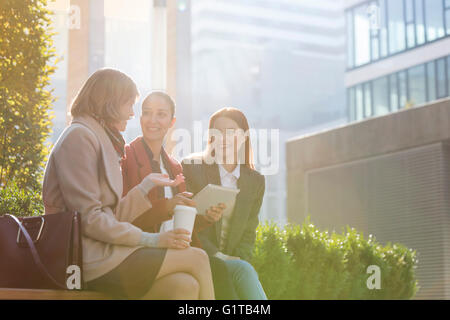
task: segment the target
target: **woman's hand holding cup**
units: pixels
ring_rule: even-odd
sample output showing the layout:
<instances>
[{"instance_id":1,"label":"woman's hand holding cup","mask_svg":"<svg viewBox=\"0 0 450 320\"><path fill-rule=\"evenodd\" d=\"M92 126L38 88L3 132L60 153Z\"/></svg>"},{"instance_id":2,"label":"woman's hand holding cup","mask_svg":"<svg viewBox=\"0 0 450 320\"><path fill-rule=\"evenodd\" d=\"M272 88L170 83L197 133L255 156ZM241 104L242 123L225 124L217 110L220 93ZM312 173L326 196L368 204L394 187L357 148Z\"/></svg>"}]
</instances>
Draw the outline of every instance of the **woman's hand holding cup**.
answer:
<instances>
[{"instance_id":1,"label":"woman's hand holding cup","mask_svg":"<svg viewBox=\"0 0 450 320\"><path fill-rule=\"evenodd\" d=\"M190 237L191 233L184 229L179 228L169 231L160 233L159 238L158 246L162 248L177 249L184 249L190 246L191 239Z\"/></svg>"},{"instance_id":2,"label":"woman's hand holding cup","mask_svg":"<svg viewBox=\"0 0 450 320\"><path fill-rule=\"evenodd\" d=\"M172 198L168 199L167 209L171 212L172 212L176 205L187 205L185 206L195 207L196 205L195 201L191 199L190 199L193 195L192 193L188 192L182 192L177 194Z\"/></svg>"}]
</instances>

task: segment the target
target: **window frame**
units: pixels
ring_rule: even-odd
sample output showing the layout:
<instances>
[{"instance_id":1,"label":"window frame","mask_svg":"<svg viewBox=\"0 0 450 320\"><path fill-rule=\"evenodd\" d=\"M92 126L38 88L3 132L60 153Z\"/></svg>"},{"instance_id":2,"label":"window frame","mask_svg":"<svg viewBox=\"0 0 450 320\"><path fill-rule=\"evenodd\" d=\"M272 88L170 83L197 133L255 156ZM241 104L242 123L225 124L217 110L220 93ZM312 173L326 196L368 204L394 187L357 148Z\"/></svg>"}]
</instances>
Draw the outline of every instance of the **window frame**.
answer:
<instances>
[{"instance_id":1,"label":"window frame","mask_svg":"<svg viewBox=\"0 0 450 320\"><path fill-rule=\"evenodd\" d=\"M392 57L410 50L442 40L450 36L450 1L446 0L442 0L442 6L443 10L442 19L444 30L444 36L431 40L430 41L428 36L427 19L425 0L401 0L403 7L403 24L405 35L405 42L404 49L391 53L391 48L390 44L391 38L389 24L390 11L388 4L388 0L367 0L345 9L345 15L350 14L352 22L352 36L353 38L351 47L347 45L347 55L351 49L353 56L352 64L350 67L347 60L346 67L346 71L354 70L371 64L387 58ZM369 45L369 61L361 64L357 64L356 53L357 48L355 30L355 10L363 7L368 8L372 4L376 4L380 9L378 14L385 15L380 17L380 23L384 20L386 25L380 26L375 35L373 35L369 27L368 41ZM418 17L421 23L423 19L424 32L423 39L423 43L419 43L418 30ZM408 28L413 24L413 39L414 45L410 47L408 43ZM378 45L378 57L374 58L373 51L373 41L376 41ZM412 5L413 15L412 19L407 19L407 6ZM381 34L381 28L386 27L386 36L384 40ZM419 13L418 6L418 1L420 1L423 10ZM382 47L386 49L386 55L383 56ZM384 10L382 10L381 1L384 1ZM387 41L385 44L383 40Z\"/></svg>"}]
</instances>

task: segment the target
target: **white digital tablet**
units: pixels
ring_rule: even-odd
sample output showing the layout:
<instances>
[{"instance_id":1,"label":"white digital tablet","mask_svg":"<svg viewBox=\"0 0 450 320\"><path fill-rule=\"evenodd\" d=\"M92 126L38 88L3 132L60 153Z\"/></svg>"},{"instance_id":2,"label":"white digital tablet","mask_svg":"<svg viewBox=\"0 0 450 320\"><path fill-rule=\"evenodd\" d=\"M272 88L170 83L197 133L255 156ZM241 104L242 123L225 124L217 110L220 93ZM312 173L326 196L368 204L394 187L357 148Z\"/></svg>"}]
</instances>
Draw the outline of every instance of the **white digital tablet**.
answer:
<instances>
[{"instance_id":1,"label":"white digital tablet","mask_svg":"<svg viewBox=\"0 0 450 320\"><path fill-rule=\"evenodd\" d=\"M221 186L212 184L208 184L199 192L192 198L196 203L197 212L201 215L205 215L207 210L212 206L216 206L220 203L224 203L227 208L231 206L240 190Z\"/></svg>"}]
</instances>

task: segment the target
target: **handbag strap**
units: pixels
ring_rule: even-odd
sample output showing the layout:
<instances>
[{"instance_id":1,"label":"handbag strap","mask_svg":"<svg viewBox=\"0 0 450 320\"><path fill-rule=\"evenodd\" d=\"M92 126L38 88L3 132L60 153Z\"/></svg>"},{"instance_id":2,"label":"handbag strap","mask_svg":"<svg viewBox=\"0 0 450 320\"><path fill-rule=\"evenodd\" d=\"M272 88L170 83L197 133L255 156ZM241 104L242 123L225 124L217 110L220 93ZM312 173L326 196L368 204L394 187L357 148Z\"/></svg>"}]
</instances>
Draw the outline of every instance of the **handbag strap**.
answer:
<instances>
[{"instance_id":1,"label":"handbag strap","mask_svg":"<svg viewBox=\"0 0 450 320\"><path fill-rule=\"evenodd\" d=\"M67 287L65 285L61 285L49 272L42 262L40 258L36 248L28 232L17 217L14 216L9 214L4 215L7 216L14 220L19 227L25 238L29 247L34 261L37 266L41 272L42 273L55 285L59 288L64 289L62 290L67 290Z\"/></svg>"}]
</instances>

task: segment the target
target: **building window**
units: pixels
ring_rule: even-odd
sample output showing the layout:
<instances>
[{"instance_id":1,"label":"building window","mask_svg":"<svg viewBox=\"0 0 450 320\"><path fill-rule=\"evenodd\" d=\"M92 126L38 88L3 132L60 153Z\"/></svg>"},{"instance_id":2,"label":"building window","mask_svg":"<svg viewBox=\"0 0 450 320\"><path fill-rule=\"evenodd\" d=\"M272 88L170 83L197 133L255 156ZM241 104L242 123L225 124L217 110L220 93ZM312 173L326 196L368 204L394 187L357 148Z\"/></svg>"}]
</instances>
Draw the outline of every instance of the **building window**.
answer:
<instances>
[{"instance_id":1,"label":"building window","mask_svg":"<svg viewBox=\"0 0 450 320\"><path fill-rule=\"evenodd\" d=\"M355 90L356 90L355 94L356 98L356 112L355 117L356 115L356 120L360 120L364 118L364 105L363 92L362 85L358 85Z\"/></svg>"},{"instance_id":2,"label":"building window","mask_svg":"<svg viewBox=\"0 0 450 320\"><path fill-rule=\"evenodd\" d=\"M447 65L446 63L447 67L447 93L450 97L450 56L448 56L447 59Z\"/></svg>"},{"instance_id":3,"label":"building window","mask_svg":"<svg viewBox=\"0 0 450 320\"><path fill-rule=\"evenodd\" d=\"M404 70L357 85L348 89L349 109L349 117L350 121L359 120L373 116L380 116L403 108L409 106L417 106L433 100L444 98L450 96L450 56L439 59Z\"/></svg>"},{"instance_id":4,"label":"building window","mask_svg":"<svg viewBox=\"0 0 450 320\"><path fill-rule=\"evenodd\" d=\"M371 82L370 82L363 84L364 92L364 113L365 117L370 117L373 115L372 108L372 97Z\"/></svg>"},{"instance_id":5,"label":"building window","mask_svg":"<svg viewBox=\"0 0 450 320\"><path fill-rule=\"evenodd\" d=\"M444 4L445 6L444 11L445 9L445 16L446 34L449 35L450 35L450 0L445 0Z\"/></svg>"},{"instance_id":6,"label":"building window","mask_svg":"<svg viewBox=\"0 0 450 320\"><path fill-rule=\"evenodd\" d=\"M371 33L371 59L372 61L380 59L379 58L379 49L380 51L379 44L379 35L377 30L372 30Z\"/></svg>"},{"instance_id":7,"label":"building window","mask_svg":"<svg viewBox=\"0 0 450 320\"><path fill-rule=\"evenodd\" d=\"M379 32L380 44L380 53L381 57L386 57L388 54L388 26L386 10L387 10L386 4L386 0L380 0L379 3L379 12L380 18L379 16L380 26Z\"/></svg>"},{"instance_id":8,"label":"building window","mask_svg":"<svg viewBox=\"0 0 450 320\"><path fill-rule=\"evenodd\" d=\"M388 77L383 77L373 81L373 99L374 115L376 116L383 115L389 113L389 108L388 85Z\"/></svg>"},{"instance_id":9,"label":"building window","mask_svg":"<svg viewBox=\"0 0 450 320\"><path fill-rule=\"evenodd\" d=\"M389 53L392 54L405 50L405 22L404 11L403 0L391 0L387 1L388 9L388 17L389 39Z\"/></svg>"},{"instance_id":10,"label":"building window","mask_svg":"<svg viewBox=\"0 0 450 320\"><path fill-rule=\"evenodd\" d=\"M405 107L407 102L408 91L407 80L406 71L399 71L397 75L398 82L399 102L399 107L400 109Z\"/></svg>"},{"instance_id":11,"label":"building window","mask_svg":"<svg viewBox=\"0 0 450 320\"><path fill-rule=\"evenodd\" d=\"M396 74L391 74L389 77L389 84L390 104L390 109L391 111L395 111L399 110L399 102L398 87L398 83L397 74L395 73Z\"/></svg>"},{"instance_id":12,"label":"building window","mask_svg":"<svg viewBox=\"0 0 450 320\"><path fill-rule=\"evenodd\" d=\"M380 57L380 46L379 19L380 9L377 1L375 1L370 3L367 9L367 12L369 16L370 26L369 24L370 34L371 56L371 61L378 60Z\"/></svg>"},{"instance_id":13,"label":"building window","mask_svg":"<svg viewBox=\"0 0 450 320\"><path fill-rule=\"evenodd\" d=\"M354 41L353 43L354 37L354 30L353 25L354 27L353 15L352 11L348 11L346 14L347 35L347 64L350 69L354 66Z\"/></svg>"},{"instance_id":14,"label":"building window","mask_svg":"<svg viewBox=\"0 0 450 320\"><path fill-rule=\"evenodd\" d=\"M426 102L426 83L425 70L424 65L421 65L408 69L408 79L409 97L408 101L412 106L416 106L422 104Z\"/></svg>"},{"instance_id":15,"label":"building window","mask_svg":"<svg viewBox=\"0 0 450 320\"><path fill-rule=\"evenodd\" d=\"M356 113L356 105L355 92L355 88L351 88L347 91L348 95L349 96L347 96L350 114L349 115L351 121L353 121L357 120Z\"/></svg>"},{"instance_id":16,"label":"building window","mask_svg":"<svg viewBox=\"0 0 450 320\"><path fill-rule=\"evenodd\" d=\"M426 64L427 71L426 69L427 77L427 86L428 90L427 101L431 101L436 99L436 83L435 78L436 80L435 66L435 62L433 61Z\"/></svg>"},{"instance_id":17,"label":"building window","mask_svg":"<svg viewBox=\"0 0 450 320\"><path fill-rule=\"evenodd\" d=\"M408 48L412 48L416 46L415 24L414 5L414 0L405 0L406 26L407 42L407 46Z\"/></svg>"},{"instance_id":18,"label":"building window","mask_svg":"<svg viewBox=\"0 0 450 320\"><path fill-rule=\"evenodd\" d=\"M432 41L442 37L445 35L443 16L444 16L443 7L443 0L426 0L425 14L426 18L426 29L427 41Z\"/></svg>"},{"instance_id":19,"label":"building window","mask_svg":"<svg viewBox=\"0 0 450 320\"><path fill-rule=\"evenodd\" d=\"M447 75L446 58L443 58L436 61L436 78L437 98L439 99L448 96L447 89Z\"/></svg>"},{"instance_id":20,"label":"building window","mask_svg":"<svg viewBox=\"0 0 450 320\"><path fill-rule=\"evenodd\" d=\"M370 29L370 25L369 16L367 12L367 4L359 7L354 10L354 23L355 45L355 65L361 65L370 62L370 43L369 39Z\"/></svg>"},{"instance_id":21,"label":"building window","mask_svg":"<svg viewBox=\"0 0 450 320\"><path fill-rule=\"evenodd\" d=\"M423 0L415 0L415 15L416 33L416 37L417 45L421 45L421 44L425 43L426 39L425 34L425 24Z\"/></svg>"},{"instance_id":22,"label":"building window","mask_svg":"<svg viewBox=\"0 0 450 320\"><path fill-rule=\"evenodd\" d=\"M418 46L450 35L450 0L371 0L346 10L347 36L347 50L348 56L347 67L352 68L357 67L403 51L412 49Z\"/></svg>"}]
</instances>

